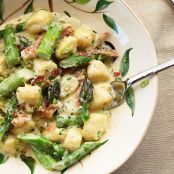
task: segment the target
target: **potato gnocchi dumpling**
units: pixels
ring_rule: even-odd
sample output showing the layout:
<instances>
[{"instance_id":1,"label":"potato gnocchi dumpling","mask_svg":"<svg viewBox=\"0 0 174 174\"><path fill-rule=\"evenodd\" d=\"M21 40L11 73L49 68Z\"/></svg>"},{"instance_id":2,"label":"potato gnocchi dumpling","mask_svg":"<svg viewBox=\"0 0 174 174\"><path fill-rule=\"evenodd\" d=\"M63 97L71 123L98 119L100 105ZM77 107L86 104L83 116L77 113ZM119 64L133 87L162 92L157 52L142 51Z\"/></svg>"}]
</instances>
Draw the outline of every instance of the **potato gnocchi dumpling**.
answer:
<instances>
[{"instance_id":1,"label":"potato gnocchi dumpling","mask_svg":"<svg viewBox=\"0 0 174 174\"><path fill-rule=\"evenodd\" d=\"M61 88L60 93L60 97L64 98L69 96L73 94L77 89L79 85L79 81L78 80L74 75L68 74L66 75L64 75L61 80L60 84Z\"/></svg>"},{"instance_id":2,"label":"potato gnocchi dumpling","mask_svg":"<svg viewBox=\"0 0 174 174\"><path fill-rule=\"evenodd\" d=\"M93 60L89 63L91 64L89 65L87 70L88 78L93 82L99 82L108 81L110 77L110 76L109 72L105 64L98 60Z\"/></svg>"},{"instance_id":3,"label":"potato gnocchi dumpling","mask_svg":"<svg viewBox=\"0 0 174 174\"><path fill-rule=\"evenodd\" d=\"M10 23L1 26L0 35L0 153L16 156L24 155L28 157L36 158L45 169L63 171L103 144L102 139L108 128L110 117L104 110L114 102L117 94L112 85L113 77L112 64L118 54L113 47L104 42L107 38L108 32L98 33L91 27L87 25L75 18L57 13L53 13L44 9L39 10L29 13Z\"/></svg>"},{"instance_id":4,"label":"potato gnocchi dumpling","mask_svg":"<svg viewBox=\"0 0 174 174\"><path fill-rule=\"evenodd\" d=\"M82 130L82 133L83 137L86 141L90 141L99 140L103 135L106 131L108 127L109 121L109 116L107 114L103 113L91 113L89 116L89 117L88 121L86 121Z\"/></svg>"},{"instance_id":5,"label":"potato gnocchi dumpling","mask_svg":"<svg viewBox=\"0 0 174 174\"><path fill-rule=\"evenodd\" d=\"M94 37L94 33L90 27L85 25L82 25L80 26L76 29L74 33L74 37L77 38L77 46L81 48L87 48L91 46L92 46L92 44Z\"/></svg>"},{"instance_id":6,"label":"potato gnocchi dumpling","mask_svg":"<svg viewBox=\"0 0 174 174\"><path fill-rule=\"evenodd\" d=\"M110 93L109 89L108 89L102 85L96 85L94 86L93 95L93 101L91 103L90 108L91 110L95 110L102 109L110 104L111 104L111 103L113 100L113 98L111 94Z\"/></svg>"},{"instance_id":7,"label":"potato gnocchi dumpling","mask_svg":"<svg viewBox=\"0 0 174 174\"><path fill-rule=\"evenodd\" d=\"M41 88L39 86L35 86L25 85L24 87L20 87L17 89L17 93L16 94L19 104L27 103L27 104L35 106L40 103L42 98L41 93Z\"/></svg>"},{"instance_id":8,"label":"potato gnocchi dumpling","mask_svg":"<svg viewBox=\"0 0 174 174\"><path fill-rule=\"evenodd\" d=\"M37 11L30 17L29 18L26 23L26 28L29 32L33 34L37 34L43 31L44 31L48 24L52 21L53 17L53 14L52 13L47 11L43 9L41 9Z\"/></svg>"},{"instance_id":9,"label":"potato gnocchi dumpling","mask_svg":"<svg viewBox=\"0 0 174 174\"><path fill-rule=\"evenodd\" d=\"M77 39L75 37L71 36L67 37L64 37L60 43L60 44L57 45L56 53L56 57L59 59L61 59L65 58L74 53L76 53L77 49Z\"/></svg>"},{"instance_id":10,"label":"potato gnocchi dumpling","mask_svg":"<svg viewBox=\"0 0 174 174\"><path fill-rule=\"evenodd\" d=\"M57 69L57 66L53 61L40 59L35 59L33 62L33 69L36 75L39 76L45 75L49 73L55 69Z\"/></svg>"},{"instance_id":11,"label":"potato gnocchi dumpling","mask_svg":"<svg viewBox=\"0 0 174 174\"><path fill-rule=\"evenodd\" d=\"M81 129L74 127L68 129L66 137L64 142L63 145L65 148L71 151L73 151L80 147L82 140L82 138Z\"/></svg>"}]
</instances>

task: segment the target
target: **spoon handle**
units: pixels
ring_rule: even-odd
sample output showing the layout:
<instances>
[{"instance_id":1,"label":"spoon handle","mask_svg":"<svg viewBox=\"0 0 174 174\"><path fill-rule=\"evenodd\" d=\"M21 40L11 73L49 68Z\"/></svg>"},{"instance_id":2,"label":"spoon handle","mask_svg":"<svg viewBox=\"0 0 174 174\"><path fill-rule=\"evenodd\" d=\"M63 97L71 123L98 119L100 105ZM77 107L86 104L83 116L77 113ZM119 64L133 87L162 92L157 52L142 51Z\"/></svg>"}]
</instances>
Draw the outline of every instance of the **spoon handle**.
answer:
<instances>
[{"instance_id":1,"label":"spoon handle","mask_svg":"<svg viewBox=\"0 0 174 174\"><path fill-rule=\"evenodd\" d=\"M156 74L159 72L164 70L170 67L174 66L174 59L172 59L170 60L165 62L161 64L146 70L132 77L127 80L127 85L128 87L140 80L148 76Z\"/></svg>"}]
</instances>

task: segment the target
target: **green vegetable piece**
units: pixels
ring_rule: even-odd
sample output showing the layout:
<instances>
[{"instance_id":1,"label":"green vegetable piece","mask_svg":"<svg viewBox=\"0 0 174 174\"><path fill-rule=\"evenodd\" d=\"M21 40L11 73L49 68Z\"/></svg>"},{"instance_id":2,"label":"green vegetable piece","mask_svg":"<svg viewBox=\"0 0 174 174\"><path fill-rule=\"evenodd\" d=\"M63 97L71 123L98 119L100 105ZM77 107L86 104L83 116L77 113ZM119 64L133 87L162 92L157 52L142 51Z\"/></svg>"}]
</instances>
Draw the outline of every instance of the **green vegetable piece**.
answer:
<instances>
[{"instance_id":1,"label":"green vegetable piece","mask_svg":"<svg viewBox=\"0 0 174 174\"><path fill-rule=\"evenodd\" d=\"M73 1L79 4L86 4L90 2L90 0L75 0Z\"/></svg>"},{"instance_id":2,"label":"green vegetable piece","mask_svg":"<svg viewBox=\"0 0 174 174\"><path fill-rule=\"evenodd\" d=\"M25 22L19 23L16 25L15 32L18 33L26 30L26 20Z\"/></svg>"},{"instance_id":3,"label":"green vegetable piece","mask_svg":"<svg viewBox=\"0 0 174 174\"><path fill-rule=\"evenodd\" d=\"M107 25L117 33L118 33L118 28L114 20L112 20L114 19L110 17L105 14L103 14L103 19Z\"/></svg>"},{"instance_id":4,"label":"green vegetable piece","mask_svg":"<svg viewBox=\"0 0 174 174\"><path fill-rule=\"evenodd\" d=\"M129 64L130 64L129 60L129 56L130 52L132 49L131 47L130 49L126 50L122 58L120 68L120 72L122 76L122 78L125 77L129 70Z\"/></svg>"},{"instance_id":5,"label":"green vegetable piece","mask_svg":"<svg viewBox=\"0 0 174 174\"><path fill-rule=\"evenodd\" d=\"M27 7L24 12L24 14L26 14L34 11L34 7L33 6L34 0L32 0Z\"/></svg>"},{"instance_id":6,"label":"green vegetable piece","mask_svg":"<svg viewBox=\"0 0 174 174\"><path fill-rule=\"evenodd\" d=\"M34 159L32 157L28 157L22 154L23 155L20 155L21 160L28 166L31 172L31 174L33 174L35 169L35 163L36 163Z\"/></svg>"},{"instance_id":7,"label":"green vegetable piece","mask_svg":"<svg viewBox=\"0 0 174 174\"><path fill-rule=\"evenodd\" d=\"M56 124L58 128L62 128L70 126L77 125L78 121L76 117L72 116L63 117L59 115L57 115L56 118Z\"/></svg>"},{"instance_id":8,"label":"green vegetable piece","mask_svg":"<svg viewBox=\"0 0 174 174\"><path fill-rule=\"evenodd\" d=\"M4 37L3 36L3 30L0 30L0 38Z\"/></svg>"},{"instance_id":9,"label":"green vegetable piece","mask_svg":"<svg viewBox=\"0 0 174 174\"><path fill-rule=\"evenodd\" d=\"M17 100L13 98L14 99L11 99L9 106L8 106L6 115L4 121L1 122L0 127L0 143L5 137L7 132L8 132L11 122L13 118L13 113L17 105Z\"/></svg>"},{"instance_id":10,"label":"green vegetable piece","mask_svg":"<svg viewBox=\"0 0 174 174\"><path fill-rule=\"evenodd\" d=\"M9 66L11 67L20 63L20 55L19 50L16 45L15 42L16 44L16 39L14 29L12 24L7 24L3 32L3 36L4 40L5 48L6 61L8 65Z\"/></svg>"},{"instance_id":11,"label":"green vegetable piece","mask_svg":"<svg viewBox=\"0 0 174 174\"><path fill-rule=\"evenodd\" d=\"M97 4L96 5L96 9L95 7L94 13L98 11L100 11L106 9L112 2L113 4L113 1L103 0L98 0Z\"/></svg>"},{"instance_id":12,"label":"green vegetable piece","mask_svg":"<svg viewBox=\"0 0 174 174\"><path fill-rule=\"evenodd\" d=\"M52 142L49 140L41 136L32 134L27 134L25 135L19 135L17 138L31 145L33 145L33 146L38 148L42 151L48 154L53 157L53 158L57 160L60 159L61 159L65 152L64 148L62 146Z\"/></svg>"},{"instance_id":13,"label":"green vegetable piece","mask_svg":"<svg viewBox=\"0 0 174 174\"><path fill-rule=\"evenodd\" d=\"M56 80L58 79L54 80L52 84L48 87L48 101L51 103L53 103L54 100L57 99L55 100L59 99L60 91L60 80Z\"/></svg>"},{"instance_id":14,"label":"green vegetable piece","mask_svg":"<svg viewBox=\"0 0 174 174\"><path fill-rule=\"evenodd\" d=\"M19 87L23 85L26 81L34 77L34 76L33 72L27 69L22 69L18 71L4 80L0 83L0 98L3 97L7 97Z\"/></svg>"},{"instance_id":15,"label":"green vegetable piece","mask_svg":"<svg viewBox=\"0 0 174 174\"><path fill-rule=\"evenodd\" d=\"M125 99L127 104L131 110L132 114L132 117L134 115L135 107L135 98L134 89L130 87L131 88L128 88L125 92Z\"/></svg>"},{"instance_id":16,"label":"green vegetable piece","mask_svg":"<svg viewBox=\"0 0 174 174\"><path fill-rule=\"evenodd\" d=\"M76 163L84 157L90 153L94 150L103 145L108 141L103 141L105 142L87 142L82 145L81 146L80 148L74 151L74 152L67 156L55 165L55 169L59 170L60 171L64 170Z\"/></svg>"},{"instance_id":17,"label":"green vegetable piece","mask_svg":"<svg viewBox=\"0 0 174 174\"><path fill-rule=\"evenodd\" d=\"M75 55L71 55L71 56L60 61L59 66L66 69L67 68L78 67L83 66L89 63L92 59L92 58L85 56Z\"/></svg>"},{"instance_id":18,"label":"green vegetable piece","mask_svg":"<svg viewBox=\"0 0 174 174\"><path fill-rule=\"evenodd\" d=\"M58 38L59 39L61 35L63 28L61 24L57 22L56 24L56 22L52 22L49 27L46 33L41 42L41 43L36 51L36 55L39 57L47 59L50 59L56 46L56 42Z\"/></svg>"},{"instance_id":19,"label":"green vegetable piece","mask_svg":"<svg viewBox=\"0 0 174 174\"><path fill-rule=\"evenodd\" d=\"M31 146L31 148L37 159L41 164L43 167L49 170L54 170L54 166L56 165L56 161L50 156L41 151L40 149L34 146Z\"/></svg>"},{"instance_id":20,"label":"green vegetable piece","mask_svg":"<svg viewBox=\"0 0 174 174\"><path fill-rule=\"evenodd\" d=\"M0 0L0 19L3 20L4 10L4 0Z\"/></svg>"},{"instance_id":21,"label":"green vegetable piece","mask_svg":"<svg viewBox=\"0 0 174 174\"><path fill-rule=\"evenodd\" d=\"M84 122L88 120L89 116L89 107L91 102L93 98L93 86L92 82L88 79L86 78L83 83L80 94L80 101L82 108L80 109L80 113L78 118L80 122L78 123L81 125L83 125Z\"/></svg>"},{"instance_id":22,"label":"green vegetable piece","mask_svg":"<svg viewBox=\"0 0 174 174\"><path fill-rule=\"evenodd\" d=\"M1 164L5 163L8 159L9 157L4 155L0 153L0 164Z\"/></svg>"}]
</instances>

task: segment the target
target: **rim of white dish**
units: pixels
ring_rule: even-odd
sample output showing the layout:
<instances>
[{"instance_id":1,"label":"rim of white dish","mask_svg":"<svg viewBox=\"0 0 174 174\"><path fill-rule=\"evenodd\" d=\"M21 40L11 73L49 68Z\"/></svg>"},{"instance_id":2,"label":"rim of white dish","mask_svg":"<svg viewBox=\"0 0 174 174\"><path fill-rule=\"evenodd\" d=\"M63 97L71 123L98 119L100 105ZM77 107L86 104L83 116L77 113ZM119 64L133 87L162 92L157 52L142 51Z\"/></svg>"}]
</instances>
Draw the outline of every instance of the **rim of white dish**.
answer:
<instances>
[{"instance_id":1,"label":"rim of white dish","mask_svg":"<svg viewBox=\"0 0 174 174\"><path fill-rule=\"evenodd\" d=\"M144 131L141 137L136 144L132 150L132 151L126 158L121 161L120 161L119 165L116 166L111 169L110 169L109 173L111 173L119 169L133 154L137 149L138 147L141 143L150 125L150 123L156 107L158 95L158 77L156 74L154 77L155 94L155 96L153 104L151 113L145 129L144 130ZM158 63L158 61L156 53L155 47L150 35L147 30L146 28L140 19L131 8L124 0L120 0L120 1L133 15L140 25L142 29L143 29L146 34L152 49L153 56L152 58L155 63L156 66Z\"/></svg>"}]
</instances>

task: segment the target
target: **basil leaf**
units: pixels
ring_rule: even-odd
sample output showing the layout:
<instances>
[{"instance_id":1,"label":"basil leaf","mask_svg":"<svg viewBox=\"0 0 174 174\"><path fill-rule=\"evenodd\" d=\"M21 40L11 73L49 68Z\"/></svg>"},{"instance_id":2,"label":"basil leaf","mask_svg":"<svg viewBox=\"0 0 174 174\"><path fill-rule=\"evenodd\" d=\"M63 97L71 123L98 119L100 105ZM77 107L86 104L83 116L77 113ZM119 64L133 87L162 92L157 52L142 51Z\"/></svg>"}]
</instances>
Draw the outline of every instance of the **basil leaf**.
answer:
<instances>
[{"instance_id":1,"label":"basil leaf","mask_svg":"<svg viewBox=\"0 0 174 174\"><path fill-rule=\"evenodd\" d=\"M33 6L34 0L32 0L27 7L24 12L24 14L26 14L34 11L34 7Z\"/></svg>"},{"instance_id":2,"label":"basil leaf","mask_svg":"<svg viewBox=\"0 0 174 174\"><path fill-rule=\"evenodd\" d=\"M103 10L108 7L112 2L113 4L113 1L103 0L98 0L98 3L97 1L96 7L94 11L95 12Z\"/></svg>"},{"instance_id":3,"label":"basil leaf","mask_svg":"<svg viewBox=\"0 0 174 174\"><path fill-rule=\"evenodd\" d=\"M105 14L103 14L103 18L106 24L111 28L117 33L118 33L118 29L116 24L114 20L110 17Z\"/></svg>"},{"instance_id":4,"label":"basil leaf","mask_svg":"<svg viewBox=\"0 0 174 174\"><path fill-rule=\"evenodd\" d=\"M129 63L130 65L129 58L129 54L132 49L132 48L128 49L127 49L124 54L122 58L121 65L120 66L120 70L119 70L122 76L122 77L126 76L127 72L128 74L129 68Z\"/></svg>"},{"instance_id":5,"label":"basil leaf","mask_svg":"<svg viewBox=\"0 0 174 174\"><path fill-rule=\"evenodd\" d=\"M70 12L65 11L64 12L67 16L71 17L72 16L68 13Z\"/></svg>"},{"instance_id":6,"label":"basil leaf","mask_svg":"<svg viewBox=\"0 0 174 174\"><path fill-rule=\"evenodd\" d=\"M6 156L0 153L0 164L1 164L5 163L8 159L9 157Z\"/></svg>"},{"instance_id":7,"label":"basil leaf","mask_svg":"<svg viewBox=\"0 0 174 174\"><path fill-rule=\"evenodd\" d=\"M23 162L28 166L31 172L31 174L33 174L35 169L35 161L32 157L28 157L24 155L21 155L20 157Z\"/></svg>"},{"instance_id":8,"label":"basil leaf","mask_svg":"<svg viewBox=\"0 0 174 174\"><path fill-rule=\"evenodd\" d=\"M75 0L73 1L79 4L86 4L91 1L89 0Z\"/></svg>"},{"instance_id":9,"label":"basil leaf","mask_svg":"<svg viewBox=\"0 0 174 174\"><path fill-rule=\"evenodd\" d=\"M134 115L135 107L135 98L134 89L131 87L127 89L125 93L125 99L127 104L131 110L132 114L132 117Z\"/></svg>"},{"instance_id":10,"label":"basil leaf","mask_svg":"<svg viewBox=\"0 0 174 174\"><path fill-rule=\"evenodd\" d=\"M4 8L4 1L2 0L0 0L0 19L3 20Z\"/></svg>"}]
</instances>

